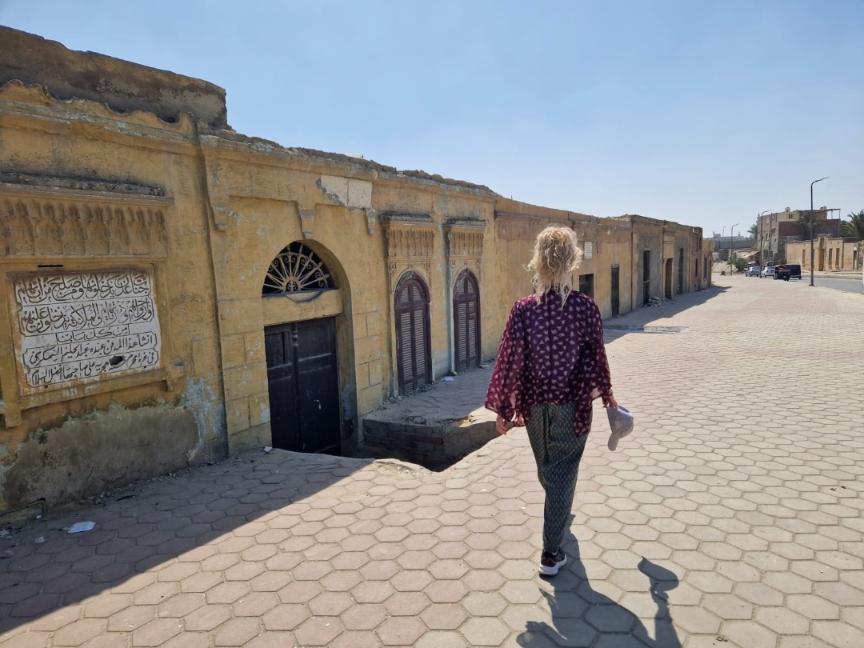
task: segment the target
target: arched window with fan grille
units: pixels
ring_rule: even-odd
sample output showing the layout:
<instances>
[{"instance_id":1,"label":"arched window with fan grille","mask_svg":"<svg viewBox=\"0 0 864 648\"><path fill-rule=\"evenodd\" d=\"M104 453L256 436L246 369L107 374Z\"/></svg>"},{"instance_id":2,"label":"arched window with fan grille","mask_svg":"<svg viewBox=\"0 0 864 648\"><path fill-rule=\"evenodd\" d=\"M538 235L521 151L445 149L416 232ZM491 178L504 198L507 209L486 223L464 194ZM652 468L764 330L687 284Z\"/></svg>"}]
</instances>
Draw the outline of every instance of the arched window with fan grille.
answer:
<instances>
[{"instance_id":1,"label":"arched window with fan grille","mask_svg":"<svg viewBox=\"0 0 864 648\"><path fill-rule=\"evenodd\" d=\"M455 367L456 371L464 371L470 368L479 366L481 360L480 355L480 313L479 290L477 280L469 270L463 270L458 276L455 283L453 300Z\"/></svg>"},{"instance_id":2,"label":"arched window with fan grille","mask_svg":"<svg viewBox=\"0 0 864 648\"><path fill-rule=\"evenodd\" d=\"M272 261L265 276L262 291L262 296L273 296L309 292L316 292L331 289L336 287L331 273L324 263L312 249L300 242L295 241L283 249Z\"/></svg>"}]
</instances>

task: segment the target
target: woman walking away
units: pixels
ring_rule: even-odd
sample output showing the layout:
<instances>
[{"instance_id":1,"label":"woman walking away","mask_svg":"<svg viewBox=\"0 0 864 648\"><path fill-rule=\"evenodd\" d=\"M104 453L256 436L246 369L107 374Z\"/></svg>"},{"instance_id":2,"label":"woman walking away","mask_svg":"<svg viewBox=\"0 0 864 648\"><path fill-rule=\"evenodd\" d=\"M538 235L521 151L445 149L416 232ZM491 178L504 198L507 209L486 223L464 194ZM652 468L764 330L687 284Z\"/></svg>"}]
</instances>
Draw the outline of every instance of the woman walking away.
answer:
<instances>
[{"instance_id":1,"label":"woman walking away","mask_svg":"<svg viewBox=\"0 0 864 648\"><path fill-rule=\"evenodd\" d=\"M560 546L571 510L578 469L592 421L592 401L600 397L606 407L616 407L604 345L602 321L598 308L590 297L572 289L573 273L580 264L582 254L576 243L576 235L570 228L553 226L545 229L538 235L529 269L533 274L534 294L519 300L513 306L504 331L485 406L498 414L497 431L504 435L511 427L525 425L537 464L539 480L545 491L543 546L539 570L542 575L555 576L568 561Z\"/></svg>"}]
</instances>

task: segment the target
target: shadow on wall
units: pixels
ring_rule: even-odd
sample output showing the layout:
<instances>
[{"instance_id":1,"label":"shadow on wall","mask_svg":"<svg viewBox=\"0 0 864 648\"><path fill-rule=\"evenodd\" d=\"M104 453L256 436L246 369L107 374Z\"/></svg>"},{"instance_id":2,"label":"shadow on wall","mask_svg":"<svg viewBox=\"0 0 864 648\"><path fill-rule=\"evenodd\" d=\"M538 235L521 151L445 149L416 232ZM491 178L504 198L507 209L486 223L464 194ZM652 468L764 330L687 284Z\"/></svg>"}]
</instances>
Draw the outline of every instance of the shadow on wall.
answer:
<instances>
[{"instance_id":1,"label":"shadow on wall","mask_svg":"<svg viewBox=\"0 0 864 648\"><path fill-rule=\"evenodd\" d=\"M250 453L216 465L199 467L176 478L164 477L111 494L101 508L89 507L63 517L53 517L36 522L17 534L0 540L0 636L17 627L131 581L153 567L177 559L176 569L190 592L197 591L209 574L198 570L216 550L201 547L223 536L239 554L263 532L284 537L274 545L274 556L269 560L279 560L279 548L291 552L290 543L312 540L299 515L279 513L282 508L305 499L371 464L369 460L273 450L270 454ZM82 519L96 522L95 530L77 535L67 534L62 528ZM284 560L278 565L266 561L265 578L270 569L289 569ZM233 531L250 523L248 536L235 536Z\"/></svg>"},{"instance_id":2,"label":"shadow on wall","mask_svg":"<svg viewBox=\"0 0 864 648\"><path fill-rule=\"evenodd\" d=\"M674 573L644 558L639 562L639 569L646 577L646 586L655 605L653 636L637 614L592 588L580 556L577 540L569 530L564 547L570 561L566 569L552 580L553 592L543 592L552 613L552 623L528 621L524 632L517 637L517 644L526 648L547 648L550 641L557 646L608 646L616 648L683 648L675 629L669 609L667 592L677 587L679 580Z\"/></svg>"}]
</instances>

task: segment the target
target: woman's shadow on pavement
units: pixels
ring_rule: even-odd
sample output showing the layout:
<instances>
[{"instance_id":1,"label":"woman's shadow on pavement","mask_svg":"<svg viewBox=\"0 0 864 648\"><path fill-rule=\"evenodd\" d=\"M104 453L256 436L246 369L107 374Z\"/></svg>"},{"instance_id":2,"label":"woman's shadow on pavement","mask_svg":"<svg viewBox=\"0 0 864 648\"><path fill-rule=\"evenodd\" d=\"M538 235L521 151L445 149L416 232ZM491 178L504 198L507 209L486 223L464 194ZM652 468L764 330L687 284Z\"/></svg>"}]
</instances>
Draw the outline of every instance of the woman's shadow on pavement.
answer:
<instances>
[{"instance_id":1,"label":"woman's shadow on pavement","mask_svg":"<svg viewBox=\"0 0 864 648\"><path fill-rule=\"evenodd\" d=\"M677 587L679 580L674 573L644 558L639 563L639 569L647 578L646 586L656 607L651 635L639 616L592 588L579 554L578 541L569 530L564 546L569 561L567 567L549 581L553 587L553 592L543 592L552 613L552 623L528 621L524 632L517 637L517 644L526 648L547 648L552 643L559 646L600 646L611 648L683 648L674 626L669 609L667 592Z\"/></svg>"}]
</instances>

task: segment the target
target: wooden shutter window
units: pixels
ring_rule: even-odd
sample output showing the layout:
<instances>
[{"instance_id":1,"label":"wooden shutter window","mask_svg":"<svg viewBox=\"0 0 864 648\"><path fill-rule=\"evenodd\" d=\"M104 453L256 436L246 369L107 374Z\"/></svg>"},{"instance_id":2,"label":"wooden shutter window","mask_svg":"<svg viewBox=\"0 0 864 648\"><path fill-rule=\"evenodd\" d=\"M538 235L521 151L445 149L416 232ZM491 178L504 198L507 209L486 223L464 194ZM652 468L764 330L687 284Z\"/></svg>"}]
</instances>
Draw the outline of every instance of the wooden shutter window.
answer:
<instances>
[{"instance_id":1,"label":"wooden shutter window","mask_svg":"<svg viewBox=\"0 0 864 648\"><path fill-rule=\"evenodd\" d=\"M454 319L454 344L455 366L456 371L462 371L480 365L479 318L480 314L479 303L479 290L475 277L467 270L463 270L457 278L454 287L453 307Z\"/></svg>"},{"instance_id":2,"label":"wooden shutter window","mask_svg":"<svg viewBox=\"0 0 864 648\"><path fill-rule=\"evenodd\" d=\"M401 394L409 394L430 381L428 314L428 292L420 279L412 274L404 276L397 286L395 296L395 303L397 334L397 364L399 372L399 389Z\"/></svg>"}]
</instances>

